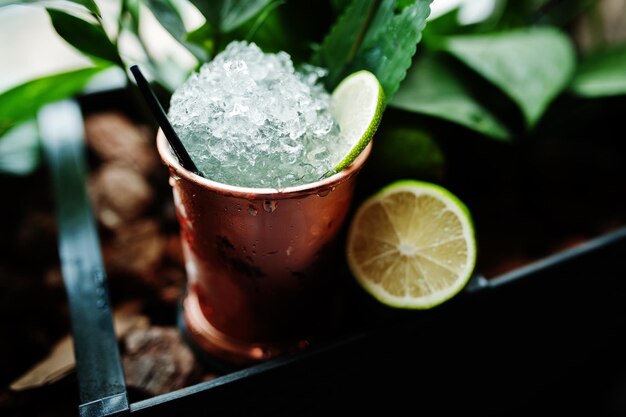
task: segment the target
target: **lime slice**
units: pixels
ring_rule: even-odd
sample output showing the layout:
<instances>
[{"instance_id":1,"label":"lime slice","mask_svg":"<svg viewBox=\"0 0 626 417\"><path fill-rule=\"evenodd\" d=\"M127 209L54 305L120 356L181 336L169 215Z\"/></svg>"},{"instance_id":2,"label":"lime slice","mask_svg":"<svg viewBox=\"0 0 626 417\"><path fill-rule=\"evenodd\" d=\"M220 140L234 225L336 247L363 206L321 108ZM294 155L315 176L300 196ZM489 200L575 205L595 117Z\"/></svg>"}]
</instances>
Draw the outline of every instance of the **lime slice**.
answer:
<instances>
[{"instance_id":1,"label":"lime slice","mask_svg":"<svg viewBox=\"0 0 626 417\"><path fill-rule=\"evenodd\" d=\"M330 112L341 129L342 153L336 155L338 161L331 173L339 172L350 165L363 150L371 140L380 122L384 108L384 93L382 87L375 75L368 71L363 70L351 74L341 81L332 94Z\"/></svg>"},{"instance_id":2,"label":"lime slice","mask_svg":"<svg viewBox=\"0 0 626 417\"><path fill-rule=\"evenodd\" d=\"M427 309L440 304L456 295L467 283L475 266L476 256L476 246L473 225L469 211L461 201L444 188L433 184L410 180L401 180L393 183L365 201L358 209L350 225L347 242L347 258L350 268L358 283L367 291L384 304L395 307L415 309Z\"/></svg>"}]
</instances>

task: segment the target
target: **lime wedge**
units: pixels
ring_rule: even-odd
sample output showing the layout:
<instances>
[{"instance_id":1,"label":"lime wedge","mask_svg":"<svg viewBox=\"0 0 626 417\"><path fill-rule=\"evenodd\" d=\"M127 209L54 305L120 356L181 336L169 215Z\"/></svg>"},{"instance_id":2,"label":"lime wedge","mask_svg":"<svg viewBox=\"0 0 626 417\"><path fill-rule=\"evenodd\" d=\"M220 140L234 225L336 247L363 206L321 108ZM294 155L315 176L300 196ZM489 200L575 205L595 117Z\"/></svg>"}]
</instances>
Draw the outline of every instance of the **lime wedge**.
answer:
<instances>
[{"instance_id":1,"label":"lime wedge","mask_svg":"<svg viewBox=\"0 0 626 417\"><path fill-rule=\"evenodd\" d=\"M332 94L331 106L330 111L341 130L342 152L336 155L337 162L330 174L338 172L349 166L363 150L371 140L381 120L385 102L383 89L375 75L368 71L363 70L351 74L341 81Z\"/></svg>"},{"instance_id":2,"label":"lime wedge","mask_svg":"<svg viewBox=\"0 0 626 417\"><path fill-rule=\"evenodd\" d=\"M402 180L387 186L360 205L350 225L347 242L347 258L350 269L359 284L382 303L393 307L413 309L427 309L440 304L456 295L468 283L476 262L476 243L472 220L469 211L459 199L442 187L428 183L410 180Z\"/></svg>"}]
</instances>

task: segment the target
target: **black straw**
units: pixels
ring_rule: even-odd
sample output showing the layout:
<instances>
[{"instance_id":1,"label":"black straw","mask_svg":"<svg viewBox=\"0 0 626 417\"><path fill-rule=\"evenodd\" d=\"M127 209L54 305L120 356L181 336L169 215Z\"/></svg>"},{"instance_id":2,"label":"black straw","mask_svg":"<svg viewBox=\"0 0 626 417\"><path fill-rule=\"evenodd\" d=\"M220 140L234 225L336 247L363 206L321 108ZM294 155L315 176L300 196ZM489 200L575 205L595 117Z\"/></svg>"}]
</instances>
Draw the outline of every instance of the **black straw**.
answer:
<instances>
[{"instance_id":1,"label":"black straw","mask_svg":"<svg viewBox=\"0 0 626 417\"><path fill-rule=\"evenodd\" d=\"M157 121L180 163L184 168L198 174L199 172L196 166L190 157L168 119L166 114L162 106L158 100L154 92L139 68L138 65L132 65L130 69L144 98Z\"/></svg>"}]
</instances>

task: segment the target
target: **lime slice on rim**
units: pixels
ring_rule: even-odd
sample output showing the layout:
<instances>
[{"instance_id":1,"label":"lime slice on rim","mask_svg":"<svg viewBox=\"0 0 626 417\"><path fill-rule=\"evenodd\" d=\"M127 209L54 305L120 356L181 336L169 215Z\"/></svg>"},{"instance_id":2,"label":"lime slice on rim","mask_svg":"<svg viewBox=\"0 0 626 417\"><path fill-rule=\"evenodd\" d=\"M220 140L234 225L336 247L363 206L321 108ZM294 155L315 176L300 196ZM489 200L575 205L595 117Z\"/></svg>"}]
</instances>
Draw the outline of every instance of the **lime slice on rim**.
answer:
<instances>
[{"instance_id":1,"label":"lime slice on rim","mask_svg":"<svg viewBox=\"0 0 626 417\"><path fill-rule=\"evenodd\" d=\"M433 184L410 180L403 180L392 183L360 205L350 225L347 242L347 260L354 277L363 288L384 304L395 307L415 309L427 309L440 304L456 295L468 283L476 262L476 242L471 216L465 205L446 189Z\"/></svg>"},{"instance_id":2,"label":"lime slice on rim","mask_svg":"<svg viewBox=\"0 0 626 417\"><path fill-rule=\"evenodd\" d=\"M371 140L381 120L385 102L383 89L375 75L368 71L361 70L344 78L332 93L331 106L330 110L333 117L340 127L341 137L345 151L337 156L337 162L330 174L338 172L349 166L363 150Z\"/></svg>"}]
</instances>

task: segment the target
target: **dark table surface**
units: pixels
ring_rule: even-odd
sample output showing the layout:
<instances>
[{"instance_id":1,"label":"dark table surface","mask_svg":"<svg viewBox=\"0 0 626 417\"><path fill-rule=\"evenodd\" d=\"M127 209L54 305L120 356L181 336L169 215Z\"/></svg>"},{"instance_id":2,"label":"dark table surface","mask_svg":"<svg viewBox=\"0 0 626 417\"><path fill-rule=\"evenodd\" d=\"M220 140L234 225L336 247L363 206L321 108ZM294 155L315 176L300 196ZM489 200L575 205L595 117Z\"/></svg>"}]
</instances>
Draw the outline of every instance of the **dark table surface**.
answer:
<instances>
[{"instance_id":1,"label":"dark table surface","mask_svg":"<svg viewBox=\"0 0 626 417\"><path fill-rule=\"evenodd\" d=\"M450 302L429 312L392 314L354 333L295 357L282 358L262 365L229 374L219 379L160 397L133 404L130 410L139 415L283 415L372 414L395 415L402 413L450 415L456 413L475 415L576 415L617 416L626 414L626 343L622 334L626 328L626 269L621 261L626 253L626 244L622 242L576 257L563 264L535 273L524 274L516 280L462 295Z\"/></svg>"}]
</instances>

